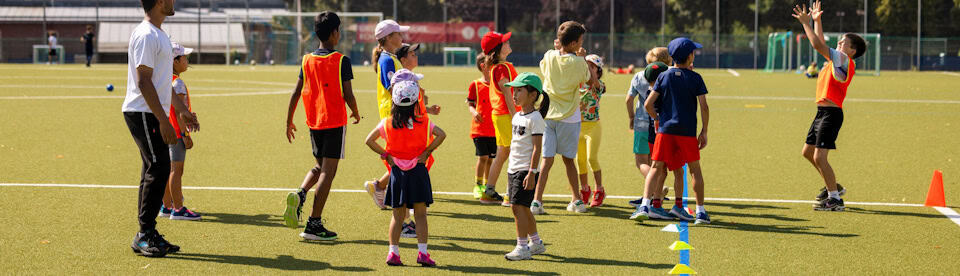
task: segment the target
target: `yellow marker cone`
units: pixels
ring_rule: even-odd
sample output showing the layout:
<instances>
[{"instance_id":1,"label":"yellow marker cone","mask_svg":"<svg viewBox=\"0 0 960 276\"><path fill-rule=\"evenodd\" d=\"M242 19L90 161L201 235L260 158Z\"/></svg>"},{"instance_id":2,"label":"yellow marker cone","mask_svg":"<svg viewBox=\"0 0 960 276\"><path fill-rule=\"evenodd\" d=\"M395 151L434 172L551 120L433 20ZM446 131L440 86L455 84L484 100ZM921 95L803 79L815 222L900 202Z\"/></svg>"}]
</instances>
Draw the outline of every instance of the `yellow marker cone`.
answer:
<instances>
[{"instance_id":1,"label":"yellow marker cone","mask_svg":"<svg viewBox=\"0 0 960 276\"><path fill-rule=\"evenodd\" d=\"M674 251L685 250L690 250L694 249L692 246L685 242L681 241L676 241L668 248Z\"/></svg>"},{"instance_id":2,"label":"yellow marker cone","mask_svg":"<svg viewBox=\"0 0 960 276\"><path fill-rule=\"evenodd\" d=\"M678 264L668 273L671 274L698 274L693 269L686 265L682 264Z\"/></svg>"}]
</instances>

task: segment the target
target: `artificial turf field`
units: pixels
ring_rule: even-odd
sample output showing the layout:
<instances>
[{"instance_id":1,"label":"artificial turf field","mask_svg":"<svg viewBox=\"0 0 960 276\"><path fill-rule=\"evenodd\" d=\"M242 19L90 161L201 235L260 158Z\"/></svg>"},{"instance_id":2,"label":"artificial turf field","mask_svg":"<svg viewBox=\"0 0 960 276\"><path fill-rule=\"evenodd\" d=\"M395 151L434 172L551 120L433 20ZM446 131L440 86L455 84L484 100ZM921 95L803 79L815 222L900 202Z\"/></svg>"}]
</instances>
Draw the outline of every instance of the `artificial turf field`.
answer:
<instances>
[{"instance_id":1,"label":"artificial turf field","mask_svg":"<svg viewBox=\"0 0 960 276\"><path fill-rule=\"evenodd\" d=\"M401 256L408 267L386 267L388 211L379 211L361 190L363 181L379 176L384 168L361 140L377 124L373 68L356 66L353 84L364 121L348 126L346 155L338 174L324 214L328 227L341 236L336 242L301 242L300 230L282 227L284 189L296 189L313 163L302 104L297 111L298 139L289 145L284 135L286 107L299 68L288 66L195 66L181 76L190 88L202 131L194 135L195 148L188 152L184 183L185 205L204 216L201 222L159 220L158 229L171 241L184 247L181 253L158 259L133 256L128 246L137 229L136 204L140 157L120 113L126 82L126 65L95 65L91 70L77 65L0 65L0 198L0 271L11 274L112 273L247 274L320 272L325 273L560 274L589 275L666 274L678 261L678 253L667 249L678 234L659 231L668 221L628 221L632 208L626 202L642 193L642 177L634 166L624 101L631 75L604 75L608 90L601 103L603 138L600 156L608 200L582 215L564 211L569 197L545 197L548 215L537 217L540 234L547 243L547 252L531 261L509 262L502 257L516 245L513 221L509 208L481 204L465 193L472 191L474 151L469 135L469 114L464 103L467 83L480 75L474 68L418 67L431 102L442 106L441 114L430 118L448 133L448 139L434 154L438 161L431 173L435 193L436 202L429 210L430 250L439 267L428 269L415 266L416 247L414 239L402 239ZM848 188L846 212L814 212L810 203L823 183L811 165L799 153L816 108L812 101L815 82L796 74L698 69L707 83L711 115L708 147L701 154L706 186L707 209L715 223L690 227L691 267L703 275L766 274L958 274L957 258L960 254L960 226L932 208L913 206L923 204L933 170L944 171L947 205L958 211L960 162L960 96L956 92L960 77L954 73L883 72L881 76L856 75L845 104L845 119L836 150L829 155L839 181ZM556 163L545 193L569 196L561 162ZM10 184L84 184L80 187L14 186ZM118 88L110 94L103 87L110 82ZM505 190L506 180L502 176L498 190Z\"/></svg>"}]
</instances>

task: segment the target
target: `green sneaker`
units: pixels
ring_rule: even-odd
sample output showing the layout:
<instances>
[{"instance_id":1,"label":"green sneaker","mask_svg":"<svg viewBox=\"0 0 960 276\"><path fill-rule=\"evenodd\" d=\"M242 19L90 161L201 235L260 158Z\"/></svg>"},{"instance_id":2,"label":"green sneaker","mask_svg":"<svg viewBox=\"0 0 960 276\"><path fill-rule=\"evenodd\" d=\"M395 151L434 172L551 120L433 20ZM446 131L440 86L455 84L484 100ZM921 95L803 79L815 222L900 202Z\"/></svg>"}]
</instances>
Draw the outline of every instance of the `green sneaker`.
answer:
<instances>
[{"instance_id":1,"label":"green sneaker","mask_svg":"<svg viewBox=\"0 0 960 276\"><path fill-rule=\"evenodd\" d=\"M475 199L480 199L486 189L486 186L482 184L476 184L473 191Z\"/></svg>"},{"instance_id":2,"label":"green sneaker","mask_svg":"<svg viewBox=\"0 0 960 276\"><path fill-rule=\"evenodd\" d=\"M285 226L292 228L297 228L299 223L297 215L297 209L300 204L300 198L296 192L292 192L287 195L286 202L286 207L283 215Z\"/></svg>"}]
</instances>

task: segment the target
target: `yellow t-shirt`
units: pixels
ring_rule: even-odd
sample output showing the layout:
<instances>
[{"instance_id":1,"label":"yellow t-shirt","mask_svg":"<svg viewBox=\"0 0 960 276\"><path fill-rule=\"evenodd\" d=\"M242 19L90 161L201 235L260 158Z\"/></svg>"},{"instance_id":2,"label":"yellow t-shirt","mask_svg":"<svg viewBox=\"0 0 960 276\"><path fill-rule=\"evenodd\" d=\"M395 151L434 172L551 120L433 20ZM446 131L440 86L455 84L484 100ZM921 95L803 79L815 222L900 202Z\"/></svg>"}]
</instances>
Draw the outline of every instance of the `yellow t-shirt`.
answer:
<instances>
[{"instance_id":1,"label":"yellow t-shirt","mask_svg":"<svg viewBox=\"0 0 960 276\"><path fill-rule=\"evenodd\" d=\"M545 53L543 58L540 63L541 74L544 76L543 86L543 90L550 98L550 103L545 120L562 120L574 114L579 106L580 99L579 87L590 80L589 68L584 58L573 54L562 54L557 50L550 50Z\"/></svg>"}]
</instances>

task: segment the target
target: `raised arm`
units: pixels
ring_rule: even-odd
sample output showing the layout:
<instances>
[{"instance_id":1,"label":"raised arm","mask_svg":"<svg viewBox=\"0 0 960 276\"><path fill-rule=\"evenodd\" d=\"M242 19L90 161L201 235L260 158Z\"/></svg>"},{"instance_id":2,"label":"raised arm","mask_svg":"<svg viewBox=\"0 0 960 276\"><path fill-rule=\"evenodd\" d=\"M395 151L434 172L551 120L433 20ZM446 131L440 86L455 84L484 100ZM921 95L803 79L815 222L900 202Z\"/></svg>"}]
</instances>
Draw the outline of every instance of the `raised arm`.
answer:
<instances>
[{"instance_id":1,"label":"raised arm","mask_svg":"<svg viewBox=\"0 0 960 276\"><path fill-rule=\"evenodd\" d=\"M818 21L823 11L815 11L815 13L810 12L805 5L803 7L799 6L795 6L792 16L798 20L803 26L805 34L808 38L812 47L817 50L817 52L829 60L830 59L829 48L825 43L825 41L822 35L822 23ZM821 31L818 35L817 31L809 24L812 18L812 14L817 14L817 20L816 24ZM815 6L819 5L818 1Z\"/></svg>"}]
</instances>

